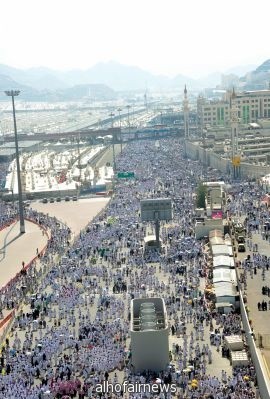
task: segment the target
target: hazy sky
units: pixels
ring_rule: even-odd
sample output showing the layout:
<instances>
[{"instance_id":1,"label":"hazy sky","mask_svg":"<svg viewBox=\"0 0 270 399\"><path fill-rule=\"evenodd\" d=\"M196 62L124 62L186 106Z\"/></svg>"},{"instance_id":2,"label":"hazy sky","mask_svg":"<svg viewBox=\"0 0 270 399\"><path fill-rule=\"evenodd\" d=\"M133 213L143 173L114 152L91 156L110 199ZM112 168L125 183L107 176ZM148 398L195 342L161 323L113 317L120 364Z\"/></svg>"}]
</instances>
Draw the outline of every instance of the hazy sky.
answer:
<instances>
[{"instance_id":1,"label":"hazy sky","mask_svg":"<svg viewBox=\"0 0 270 399\"><path fill-rule=\"evenodd\" d=\"M224 71L232 67L245 64L259 64L270 57L269 32L269 23L270 1L266 0L184 0L32 0L2 0L0 6L0 63L20 67L45 66L57 69L87 68L98 62L114 60L124 64L139 66L152 72L173 75L180 73L196 77L216 71Z\"/></svg>"}]
</instances>

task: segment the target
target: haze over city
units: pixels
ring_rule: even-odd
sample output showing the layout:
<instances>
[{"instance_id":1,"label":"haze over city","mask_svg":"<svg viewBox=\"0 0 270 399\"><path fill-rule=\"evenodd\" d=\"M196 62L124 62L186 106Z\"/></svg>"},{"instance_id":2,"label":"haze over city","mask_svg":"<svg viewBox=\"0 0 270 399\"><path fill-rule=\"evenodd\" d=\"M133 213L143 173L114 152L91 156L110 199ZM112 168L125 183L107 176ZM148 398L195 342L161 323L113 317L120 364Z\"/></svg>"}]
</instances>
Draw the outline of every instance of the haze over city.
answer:
<instances>
[{"instance_id":1,"label":"haze over city","mask_svg":"<svg viewBox=\"0 0 270 399\"><path fill-rule=\"evenodd\" d=\"M75 68L86 69L99 62L106 62L112 60L128 65L135 65L156 74L163 74L173 76L180 73L195 78L217 71L225 72L234 67L245 65L258 65L269 57L268 48L268 18L270 7L269 2L265 0L259 2L260 15L244 0L234 1L230 0L223 4L210 0L201 1L192 0L187 2L176 0L169 0L165 2L150 0L145 1L117 0L112 2L107 0L74 0L42 1L27 0L23 2L16 0L12 2L2 2L1 7L1 20L0 33L2 38L0 46L0 63L20 68L45 67L66 70Z\"/></svg>"}]
</instances>

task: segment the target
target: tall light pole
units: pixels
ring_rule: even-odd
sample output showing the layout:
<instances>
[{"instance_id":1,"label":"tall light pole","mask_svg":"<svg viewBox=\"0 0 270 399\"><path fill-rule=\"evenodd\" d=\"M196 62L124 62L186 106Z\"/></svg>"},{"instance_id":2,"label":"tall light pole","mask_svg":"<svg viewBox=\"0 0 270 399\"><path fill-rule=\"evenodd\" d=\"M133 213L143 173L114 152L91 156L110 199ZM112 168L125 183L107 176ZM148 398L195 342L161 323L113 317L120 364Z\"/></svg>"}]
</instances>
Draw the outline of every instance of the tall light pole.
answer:
<instances>
[{"instance_id":1,"label":"tall light pole","mask_svg":"<svg viewBox=\"0 0 270 399\"><path fill-rule=\"evenodd\" d=\"M113 138L112 139L113 155L113 170L115 174L116 169L115 154L114 139L114 134L112 136ZM110 114L111 120L111 128L113 128L113 118L115 114L111 112Z\"/></svg>"},{"instance_id":2,"label":"tall light pole","mask_svg":"<svg viewBox=\"0 0 270 399\"><path fill-rule=\"evenodd\" d=\"M130 110L131 106L129 105L127 105L128 115L128 127L129 139L130 137Z\"/></svg>"},{"instance_id":3,"label":"tall light pole","mask_svg":"<svg viewBox=\"0 0 270 399\"><path fill-rule=\"evenodd\" d=\"M117 110L119 114L119 119L120 135L120 140L121 152L122 154L122 137L121 122L121 113L122 109L120 108L117 109Z\"/></svg>"},{"instance_id":4,"label":"tall light pole","mask_svg":"<svg viewBox=\"0 0 270 399\"><path fill-rule=\"evenodd\" d=\"M16 154L17 177L18 189L19 208L20 226L20 232L21 234L25 233L24 213L23 208L22 190L21 179L20 171L19 152L18 141L17 132L16 119L15 110L15 106L14 97L19 95L21 91L17 90L10 90L5 92L6 95L12 98L13 117L14 125L15 144Z\"/></svg>"}]
</instances>

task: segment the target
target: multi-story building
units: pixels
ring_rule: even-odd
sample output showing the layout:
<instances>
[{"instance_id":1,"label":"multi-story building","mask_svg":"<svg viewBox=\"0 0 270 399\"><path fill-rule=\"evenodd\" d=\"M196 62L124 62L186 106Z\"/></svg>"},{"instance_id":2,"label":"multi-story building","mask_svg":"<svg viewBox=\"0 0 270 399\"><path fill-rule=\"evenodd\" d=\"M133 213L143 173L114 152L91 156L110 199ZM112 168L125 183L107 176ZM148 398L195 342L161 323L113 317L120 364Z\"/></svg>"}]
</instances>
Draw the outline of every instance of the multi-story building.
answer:
<instances>
[{"instance_id":1,"label":"multi-story building","mask_svg":"<svg viewBox=\"0 0 270 399\"><path fill-rule=\"evenodd\" d=\"M259 90L257 91L247 91L239 93L236 93L235 103L238 110L238 114L239 122L242 124L256 123L259 119L270 118L270 90ZM231 91L228 91L225 95L223 100L219 101L211 101L202 97L198 97L197 104L198 124L202 129L208 126L225 127L230 126L231 95Z\"/></svg>"}]
</instances>

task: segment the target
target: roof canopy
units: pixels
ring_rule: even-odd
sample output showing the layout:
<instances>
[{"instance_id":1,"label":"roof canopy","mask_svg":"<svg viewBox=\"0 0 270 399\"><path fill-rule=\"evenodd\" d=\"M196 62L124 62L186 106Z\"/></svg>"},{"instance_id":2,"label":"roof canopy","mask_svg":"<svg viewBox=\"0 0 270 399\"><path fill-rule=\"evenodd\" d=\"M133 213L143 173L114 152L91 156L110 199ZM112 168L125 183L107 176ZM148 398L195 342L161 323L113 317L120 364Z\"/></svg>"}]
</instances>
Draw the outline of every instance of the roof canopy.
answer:
<instances>
[{"instance_id":1,"label":"roof canopy","mask_svg":"<svg viewBox=\"0 0 270 399\"><path fill-rule=\"evenodd\" d=\"M234 267L234 260L231 256L225 255L218 255L213 258L213 268L222 267L222 266L229 267Z\"/></svg>"},{"instance_id":2,"label":"roof canopy","mask_svg":"<svg viewBox=\"0 0 270 399\"><path fill-rule=\"evenodd\" d=\"M237 294L236 286L233 283L229 282L219 282L214 284L214 290L216 297L236 296Z\"/></svg>"}]
</instances>

